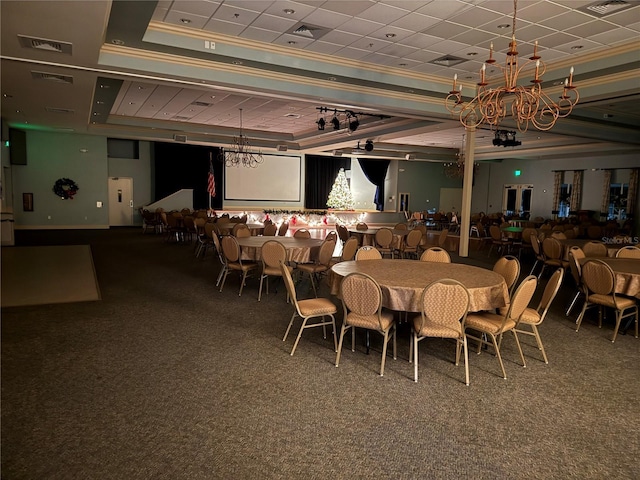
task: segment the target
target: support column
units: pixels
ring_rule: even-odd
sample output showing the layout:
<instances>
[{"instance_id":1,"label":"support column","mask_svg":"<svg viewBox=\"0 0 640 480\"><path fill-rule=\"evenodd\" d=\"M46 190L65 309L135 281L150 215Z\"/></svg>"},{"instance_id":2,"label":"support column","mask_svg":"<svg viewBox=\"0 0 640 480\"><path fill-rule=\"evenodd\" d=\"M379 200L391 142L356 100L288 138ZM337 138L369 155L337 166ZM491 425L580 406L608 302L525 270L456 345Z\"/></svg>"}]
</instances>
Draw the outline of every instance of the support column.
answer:
<instances>
[{"instance_id":1,"label":"support column","mask_svg":"<svg viewBox=\"0 0 640 480\"><path fill-rule=\"evenodd\" d=\"M460 215L460 231L459 254L462 257L468 257L469 242L470 232L472 187L473 183L474 165L475 139L476 131L475 127L466 127L466 132L464 174L463 182L462 203Z\"/></svg>"}]
</instances>

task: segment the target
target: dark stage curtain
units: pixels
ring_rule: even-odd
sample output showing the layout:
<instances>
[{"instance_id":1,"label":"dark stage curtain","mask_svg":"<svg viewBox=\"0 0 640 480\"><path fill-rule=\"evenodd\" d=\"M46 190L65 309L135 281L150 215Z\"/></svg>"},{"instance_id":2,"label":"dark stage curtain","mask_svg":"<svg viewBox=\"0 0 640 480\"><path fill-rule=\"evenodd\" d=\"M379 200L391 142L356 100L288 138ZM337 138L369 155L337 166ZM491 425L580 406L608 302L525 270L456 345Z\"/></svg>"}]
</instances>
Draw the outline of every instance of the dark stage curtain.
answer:
<instances>
[{"instance_id":1,"label":"dark stage curtain","mask_svg":"<svg viewBox=\"0 0 640 480\"><path fill-rule=\"evenodd\" d=\"M310 209L318 209L323 210L327 208L326 202L334 183L340 168L349 169L350 165L350 159L346 158L322 156L307 155L305 166L305 208Z\"/></svg>"},{"instance_id":2,"label":"dark stage curtain","mask_svg":"<svg viewBox=\"0 0 640 480\"><path fill-rule=\"evenodd\" d=\"M223 162L219 158L220 149L216 147L211 147L187 144L154 142L153 147L154 169L155 176L153 185L155 194L154 202L184 188L193 188L193 209L204 209L209 207L209 200L210 196L207 190L211 157L216 187L216 197L211 198L211 207L215 209L222 209L222 202L224 183L223 173L224 167Z\"/></svg>"},{"instance_id":3,"label":"dark stage curtain","mask_svg":"<svg viewBox=\"0 0 640 480\"><path fill-rule=\"evenodd\" d=\"M376 191L374 197L374 202L378 211L382 211L384 208L384 184L390 160L374 160L358 159L361 168L367 179L376 186Z\"/></svg>"}]
</instances>

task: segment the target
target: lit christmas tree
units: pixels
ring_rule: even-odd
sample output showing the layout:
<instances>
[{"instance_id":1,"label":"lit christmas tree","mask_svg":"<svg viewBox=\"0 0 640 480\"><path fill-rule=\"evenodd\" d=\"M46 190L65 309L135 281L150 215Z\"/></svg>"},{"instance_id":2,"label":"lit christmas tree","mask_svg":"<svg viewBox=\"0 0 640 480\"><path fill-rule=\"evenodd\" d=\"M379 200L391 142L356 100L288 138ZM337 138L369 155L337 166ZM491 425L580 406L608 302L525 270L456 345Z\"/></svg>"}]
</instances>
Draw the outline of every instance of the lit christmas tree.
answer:
<instances>
[{"instance_id":1,"label":"lit christmas tree","mask_svg":"<svg viewBox=\"0 0 640 480\"><path fill-rule=\"evenodd\" d=\"M354 199L349 186L344 170L341 168L337 176L327 200L327 207L339 210L354 210Z\"/></svg>"}]
</instances>

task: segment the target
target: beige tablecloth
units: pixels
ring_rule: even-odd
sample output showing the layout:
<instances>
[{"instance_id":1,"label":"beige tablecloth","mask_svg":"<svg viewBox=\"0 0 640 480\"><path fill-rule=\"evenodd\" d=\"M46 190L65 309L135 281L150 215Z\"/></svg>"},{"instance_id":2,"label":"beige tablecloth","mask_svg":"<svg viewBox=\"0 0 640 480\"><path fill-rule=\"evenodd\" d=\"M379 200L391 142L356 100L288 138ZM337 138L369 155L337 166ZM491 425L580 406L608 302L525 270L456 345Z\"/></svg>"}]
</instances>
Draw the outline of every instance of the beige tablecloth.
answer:
<instances>
[{"instance_id":1,"label":"beige tablecloth","mask_svg":"<svg viewBox=\"0 0 640 480\"><path fill-rule=\"evenodd\" d=\"M217 225L223 235L230 235L234 227L238 223L228 222L218 222ZM264 229L264 225L260 223L248 223L246 225L251 232L252 235L260 235Z\"/></svg>"},{"instance_id":2,"label":"beige tablecloth","mask_svg":"<svg viewBox=\"0 0 640 480\"><path fill-rule=\"evenodd\" d=\"M640 299L640 260L636 259L620 258L598 257L597 260L600 260L609 265L615 273L616 280L615 291L616 293ZM595 257L581 259L581 264Z\"/></svg>"},{"instance_id":3,"label":"beige tablecloth","mask_svg":"<svg viewBox=\"0 0 640 480\"><path fill-rule=\"evenodd\" d=\"M320 247L323 241L322 239L302 239L290 237L255 236L239 238L238 243L241 248L241 260L261 261L261 249L263 244L268 241L273 240L278 241L284 245L287 252L287 260L299 263L306 263L317 259Z\"/></svg>"},{"instance_id":4,"label":"beige tablecloth","mask_svg":"<svg viewBox=\"0 0 640 480\"><path fill-rule=\"evenodd\" d=\"M506 305L509 298L506 283L502 276L490 270L464 264L423 262L412 260L399 260L384 259L380 260L352 261L338 263L332 267L332 273L329 278L332 294L338 295L342 278L351 272L358 272L370 275L380 284L383 296L383 305L390 309L399 311L420 312L419 302L422 291L429 283L444 278L449 278L457 280L464 284L469 291L471 299L470 306L470 311L492 310Z\"/></svg>"}]
</instances>

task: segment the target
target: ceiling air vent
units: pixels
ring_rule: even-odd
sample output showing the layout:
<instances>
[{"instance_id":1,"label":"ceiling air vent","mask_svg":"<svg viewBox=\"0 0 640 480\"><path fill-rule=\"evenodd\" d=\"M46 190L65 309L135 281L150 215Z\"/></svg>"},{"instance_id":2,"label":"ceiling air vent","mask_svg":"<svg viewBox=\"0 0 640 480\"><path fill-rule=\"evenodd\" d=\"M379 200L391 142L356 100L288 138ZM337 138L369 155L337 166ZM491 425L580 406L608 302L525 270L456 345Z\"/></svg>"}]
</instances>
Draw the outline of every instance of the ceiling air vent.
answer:
<instances>
[{"instance_id":1,"label":"ceiling air vent","mask_svg":"<svg viewBox=\"0 0 640 480\"><path fill-rule=\"evenodd\" d=\"M579 11L596 16L600 18L620 11L637 5L640 3L636 0L606 0L597 2L577 8Z\"/></svg>"},{"instance_id":2,"label":"ceiling air vent","mask_svg":"<svg viewBox=\"0 0 640 480\"><path fill-rule=\"evenodd\" d=\"M55 107L45 107L45 110L50 113L71 114L72 114L76 112L72 109Z\"/></svg>"},{"instance_id":3,"label":"ceiling air vent","mask_svg":"<svg viewBox=\"0 0 640 480\"><path fill-rule=\"evenodd\" d=\"M212 103L203 102L199 101L195 101L191 103L191 105L203 107L209 107L213 105Z\"/></svg>"},{"instance_id":4,"label":"ceiling air vent","mask_svg":"<svg viewBox=\"0 0 640 480\"><path fill-rule=\"evenodd\" d=\"M187 141L187 135L175 134L173 138L174 138L174 141L183 143Z\"/></svg>"},{"instance_id":5,"label":"ceiling air vent","mask_svg":"<svg viewBox=\"0 0 640 480\"><path fill-rule=\"evenodd\" d=\"M47 39L18 35L19 41L22 47L50 52L61 53L72 55L72 44L67 42L57 41Z\"/></svg>"},{"instance_id":6,"label":"ceiling air vent","mask_svg":"<svg viewBox=\"0 0 640 480\"><path fill-rule=\"evenodd\" d=\"M175 120L183 121L190 120L191 117L185 116L181 116L177 115L172 118Z\"/></svg>"},{"instance_id":7,"label":"ceiling air vent","mask_svg":"<svg viewBox=\"0 0 640 480\"><path fill-rule=\"evenodd\" d=\"M288 113L284 115L284 117L291 118L299 119L302 116L299 114L292 113Z\"/></svg>"},{"instance_id":8,"label":"ceiling air vent","mask_svg":"<svg viewBox=\"0 0 640 480\"><path fill-rule=\"evenodd\" d=\"M430 63L442 66L446 66L448 67L452 66L457 65L468 60L466 59L449 55L445 55L445 56L432 60Z\"/></svg>"},{"instance_id":9,"label":"ceiling air vent","mask_svg":"<svg viewBox=\"0 0 640 480\"><path fill-rule=\"evenodd\" d=\"M314 40L316 40L320 38L329 32L330 29L310 24L301 24L296 24L293 28L289 29L286 33Z\"/></svg>"},{"instance_id":10,"label":"ceiling air vent","mask_svg":"<svg viewBox=\"0 0 640 480\"><path fill-rule=\"evenodd\" d=\"M31 71L33 79L38 80L44 80L67 84L73 84L73 77L68 75L57 74L46 72L35 71Z\"/></svg>"}]
</instances>

